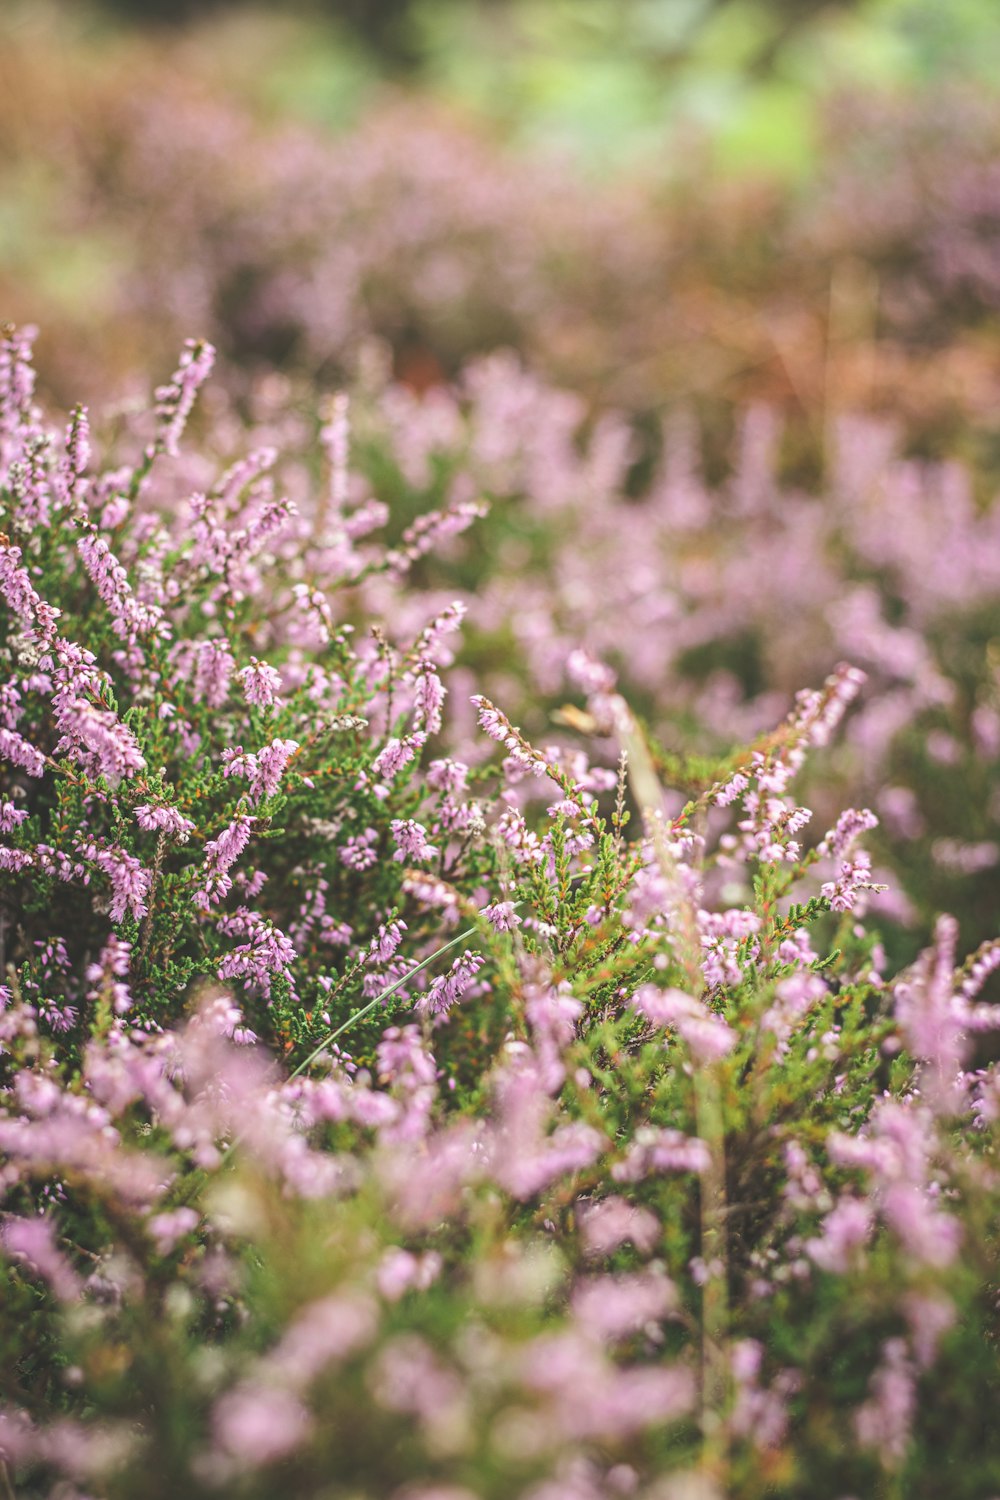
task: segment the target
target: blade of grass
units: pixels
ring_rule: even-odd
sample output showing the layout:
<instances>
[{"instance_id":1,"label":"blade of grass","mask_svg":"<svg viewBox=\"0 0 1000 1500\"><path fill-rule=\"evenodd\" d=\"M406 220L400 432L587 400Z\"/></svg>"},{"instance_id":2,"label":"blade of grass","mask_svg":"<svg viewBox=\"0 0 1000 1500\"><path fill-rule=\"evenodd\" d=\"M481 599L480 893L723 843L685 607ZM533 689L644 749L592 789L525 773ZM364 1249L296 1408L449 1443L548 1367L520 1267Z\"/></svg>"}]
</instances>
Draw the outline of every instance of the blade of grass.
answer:
<instances>
[{"instance_id":1,"label":"blade of grass","mask_svg":"<svg viewBox=\"0 0 1000 1500\"><path fill-rule=\"evenodd\" d=\"M446 952L475 935L477 928L470 927L442 946L408 971L399 979L382 991L369 1002L351 1015L335 1030L327 1035L306 1059L295 1068L289 1076L295 1078L321 1055L323 1051L359 1020L368 1015L419 972L432 964Z\"/></svg>"},{"instance_id":2,"label":"blade of grass","mask_svg":"<svg viewBox=\"0 0 1000 1500\"><path fill-rule=\"evenodd\" d=\"M729 1317L728 1292L725 1127L718 1066L704 1065L694 1073L694 1103L697 1135L708 1145L709 1163L700 1180L699 1203L701 1255L707 1266L719 1264L722 1271L708 1276L703 1289L702 1324L701 1418L704 1466L713 1473L725 1459L726 1432L723 1418L728 1402L727 1346ZM694 908L679 878L676 863L667 845L662 809L663 793L646 740L624 699L617 699L617 733L627 755L628 775L662 875L673 893L677 952L686 974L688 993L698 996L703 988L698 928Z\"/></svg>"}]
</instances>

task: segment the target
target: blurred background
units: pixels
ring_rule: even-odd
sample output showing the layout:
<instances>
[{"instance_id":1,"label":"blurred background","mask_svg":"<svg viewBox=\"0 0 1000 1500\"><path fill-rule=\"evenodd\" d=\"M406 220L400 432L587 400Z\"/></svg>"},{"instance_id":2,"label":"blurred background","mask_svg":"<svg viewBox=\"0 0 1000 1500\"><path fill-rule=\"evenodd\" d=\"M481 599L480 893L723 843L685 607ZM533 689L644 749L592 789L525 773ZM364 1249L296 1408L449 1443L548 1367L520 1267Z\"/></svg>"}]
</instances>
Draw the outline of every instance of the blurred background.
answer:
<instances>
[{"instance_id":1,"label":"blurred background","mask_svg":"<svg viewBox=\"0 0 1000 1500\"><path fill-rule=\"evenodd\" d=\"M669 758L698 748L720 753L777 722L793 695L847 657L870 674L863 705L808 796L831 818L847 801L870 802L883 818L878 852L903 893L890 914L916 933L942 907L962 913L966 942L994 933L1000 897L1000 301L1000 5L993 0L309 0L265 6L225 0L4 0L0 8L0 316L37 327L41 395L63 406L82 398L109 418L168 374L185 337L206 336L220 349L219 374L205 406L217 434L297 402L308 434L324 393L345 384L355 395L354 460L400 524L429 505L479 492L495 504L464 552L421 580L445 599L460 591L478 603L461 666L533 733L548 733L571 692L561 664L580 642L610 660ZM266 440L297 442L287 425Z\"/></svg>"},{"instance_id":2,"label":"blurred background","mask_svg":"<svg viewBox=\"0 0 1000 1500\"><path fill-rule=\"evenodd\" d=\"M928 444L947 423L949 392L975 384L986 355L975 334L1000 295L991 242L1000 214L994 150L1000 137L994 82L1000 69L1000 6L988 0L632 0L297 0L266 6L224 0L4 0L0 10L0 302L9 316L41 323L48 376L67 398L164 356L194 330L218 340L225 354L333 373L362 330L387 336L404 373L426 382L479 349L511 343L587 393L640 408L685 395L742 396L748 388L800 406L830 391L829 348L816 368L820 324L835 320L836 383L863 380L865 402L884 401L891 372L851 371L843 346L878 332L907 371L906 394L887 397L933 418Z\"/></svg>"}]
</instances>

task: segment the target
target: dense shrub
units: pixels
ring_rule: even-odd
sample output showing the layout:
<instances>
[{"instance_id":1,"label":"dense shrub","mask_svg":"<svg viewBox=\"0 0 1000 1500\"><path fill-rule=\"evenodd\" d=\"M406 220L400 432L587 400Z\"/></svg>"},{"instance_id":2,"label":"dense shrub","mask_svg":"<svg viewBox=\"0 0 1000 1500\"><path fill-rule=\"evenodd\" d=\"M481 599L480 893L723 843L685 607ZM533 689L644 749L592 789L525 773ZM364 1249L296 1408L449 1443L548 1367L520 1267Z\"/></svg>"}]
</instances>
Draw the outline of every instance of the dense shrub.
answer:
<instances>
[{"instance_id":1,"label":"dense shrub","mask_svg":"<svg viewBox=\"0 0 1000 1500\"><path fill-rule=\"evenodd\" d=\"M6 978L0 1014L4 1299L0 1306L3 1482L25 1496L270 1495L456 1500L887 1495L981 1497L1000 1485L1000 1450L987 1415L996 1392L996 1008L981 997L1000 953L994 940L958 966L955 921L940 918L929 950L895 977L867 913L883 899L861 842L878 822L868 808L835 812L815 846L792 788L856 700L863 674L843 665L750 745L670 760L676 800L609 667L576 646L570 668L587 702L563 717L598 736L593 759L569 737L540 750L477 690L473 719L452 711L463 675L448 662L461 610L441 607L431 570L462 567L450 538L481 521L466 483L417 514L418 482L390 514L349 469L347 404L336 401L319 431L272 400L269 428L298 435L285 500L270 479L279 462L219 404L196 452L180 447L212 350L192 343L149 411L94 439L79 408L62 435L36 411L26 336L10 334L0 364L3 901ZM434 405L409 411L403 449L358 415L357 454L390 477L425 420L434 452Z\"/></svg>"},{"instance_id":2,"label":"dense shrub","mask_svg":"<svg viewBox=\"0 0 1000 1500\"><path fill-rule=\"evenodd\" d=\"M627 418L611 411L592 422L581 399L548 385L508 353L467 365L458 386L417 395L370 366L355 392L355 462L390 508L395 535L422 510L482 497L490 508L461 547L422 558L417 575L435 609L457 597L471 608L459 662L533 734L551 735L552 718L578 722L588 679L587 653L605 665L653 732L659 774L683 801L686 755L726 755L782 717L800 682L822 680L842 657L854 660L869 675L856 715L805 795L819 817L833 819L843 802L870 802L883 818L876 852L897 874L893 920L929 928L935 910L955 905L971 944L993 934L997 901L1000 709L992 636L1000 583L1000 511L976 498L975 475L958 466L905 457L900 433L887 421L844 416L830 431L829 475L817 494L781 474L782 425L774 411L756 406L742 416L727 474L710 481L694 423L677 416L663 424L658 458L638 496L629 492L636 446ZM419 613L377 572L361 585L366 607L378 616L395 612L419 629ZM613 764L616 748L606 736L599 748L605 764Z\"/></svg>"}]
</instances>

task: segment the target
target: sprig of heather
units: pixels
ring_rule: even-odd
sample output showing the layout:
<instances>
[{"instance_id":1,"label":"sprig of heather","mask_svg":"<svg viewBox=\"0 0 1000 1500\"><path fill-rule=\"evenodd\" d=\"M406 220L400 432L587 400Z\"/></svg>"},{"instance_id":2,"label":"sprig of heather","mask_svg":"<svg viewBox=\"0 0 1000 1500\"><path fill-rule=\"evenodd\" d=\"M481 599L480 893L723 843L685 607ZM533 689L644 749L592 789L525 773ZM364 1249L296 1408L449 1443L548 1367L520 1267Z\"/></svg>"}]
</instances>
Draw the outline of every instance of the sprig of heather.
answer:
<instances>
[{"instance_id":1,"label":"sprig of heather","mask_svg":"<svg viewBox=\"0 0 1000 1500\"><path fill-rule=\"evenodd\" d=\"M13 356L3 419L17 451L37 454L30 476L3 474L3 504L18 522L17 540L0 539L0 587L8 610L0 648L9 672L0 728L2 791L18 793L25 773L40 784L29 827L11 813L0 856L6 895L19 922L14 967L27 976L43 913L74 925L73 950L98 952L116 933L130 948L135 1017L160 1026L183 1007L188 986L198 979L235 979L247 988L256 1031L295 1048L330 1027L329 1001L364 964L368 937L407 901L404 864L443 859L450 884L478 890L492 860L464 790L464 773L439 784L420 766L426 739L443 728L445 637L459 626L461 607L427 610L408 647L355 645L338 590L343 556L310 552L309 521L272 490L273 451L259 446L244 463L228 463L207 499L195 497L189 515L158 507L156 498L211 360L208 349L190 345L172 382L157 394L157 442L142 447L137 417L134 466L102 469L102 443L77 413L65 443L49 432L28 393L23 342ZM325 630L309 639L302 636L298 557L308 555ZM428 907L422 906L414 944L434 939ZM83 1011L80 1029L59 1032L71 1053L86 1043ZM301 912L322 890L331 907L305 921ZM113 547L104 520L118 495L133 499L115 510ZM47 504L26 502L28 482ZM252 843L257 865L243 861Z\"/></svg>"}]
</instances>

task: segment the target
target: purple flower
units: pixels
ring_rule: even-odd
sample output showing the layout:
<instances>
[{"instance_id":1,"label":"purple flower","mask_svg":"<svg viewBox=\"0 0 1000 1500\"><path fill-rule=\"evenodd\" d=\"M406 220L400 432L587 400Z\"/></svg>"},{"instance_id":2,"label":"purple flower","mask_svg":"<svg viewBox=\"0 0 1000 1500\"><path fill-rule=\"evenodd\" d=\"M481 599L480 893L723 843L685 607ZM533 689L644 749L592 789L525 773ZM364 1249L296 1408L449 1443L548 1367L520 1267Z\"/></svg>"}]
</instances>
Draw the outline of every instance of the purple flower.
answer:
<instances>
[{"instance_id":1,"label":"purple flower","mask_svg":"<svg viewBox=\"0 0 1000 1500\"><path fill-rule=\"evenodd\" d=\"M357 835L352 835L338 851L339 856L343 864L354 871L361 872L376 864L378 835L376 829L368 827Z\"/></svg>"},{"instance_id":2,"label":"purple flower","mask_svg":"<svg viewBox=\"0 0 1000 1500\"><path fill-rule=\"evenodd\" d=\"M46 760L44 755L18 732L11 728L0 726L0 757L25 770L28 775L37 778L43 776L46 768Z\"/></svg>"},{"instance_id":3,"label":"purple flower","mask_svg":"<svg viewBox=\"0 0 1000 1500\"><path fill-rule=\"evenodd\" d=\"M210 640L197 643L193 687L193 696L196 702L205 701L210 708L219 708L224 703L228 693L230 679L235 669L235 661L227 643L219 640Z\"/></svg>"},{"instance_id":4,"label":"purple flower","mask_svg":"<svg viewBox=\"0 0 1000 1500\"><path fill-rule=\"evenodd\" d=\"M736 772L728 781L722 784L716 792L714 799L716 805L722 807L730 805L746 791L750 784L748 777L743 772Z\"/></svg>"},{"instance_id":5,"label":"purple flower","mask_svg":"<svg viewBox=\"0 0 1000 1500\"><path fill-rule=\"evenodd\" d=\"M517 914L513 903L508 900L489 904L480 909L480 913L498 933L514 931L521 924L522 920Z\"/></svg>"},{"instance_id":6,"label":"purple flower","mask_svg":"<svg viewBox=\"0 0 1000 1500\"><path fill-rule=\"evenodd\" d=\"M188 340L185 344L176 370L170 382L156 389L156 413L159 428L158 443L160 450L170 456L177 456L179 444L199 389L209 376L214 363L215 353L213 346L205 341Z\"/></svg>"},{"instance_id":7,"label":"purple flower","mask_svg":"<svg viewBox=\"0 0 1000 1500\"><path fill-rule=\"evenodd\" d=\"M437 1016L444 1016L461 998L485 963L484 955L473 953L465 953L453 961L450 971L446 975L437 976L431 983L426 993L418 1003L418 1010Z\"/></svg>"},{"instance_id":8,"label":"purple flower","mask_svg":"<svg viewBox=\"0 0 1000 1500\"><path fill-rule=\"evenodd\" d=\"M28 818L28 809L18 809L11 803L7 801L0 801L0 833L10 833Z\"/></svg>"},{"instance_id":9,"label":"purple flower","mask_svg":"<svg viewBox=\"0 0 1000 1500\"><path fill-rule=\"evenodd\" d=\"M861 894L867 891L879 892L887 889L884 885L872 880L870 856L863 850L858 850L842 862L834 880L822 884L820 894L830 902L833 911L848 912L853 910Z\"/></svg>"},{"instance_id":10,"label":"purple flower","mask_svg":"<svg viewBox=\"0 0 1000 1500\"><path fill-rule=\"evenodd\" d=\"M642 1126L637 1131L623 1159L612 1168L612 1175L617 1182L634 1182L658 1172L691 1172L699 1174L708 1170L711 1160L708 1145L698 1137L688 1137L677 1129Z\"/></svg>"},{"instance_id":11,"label":"purple flower","mask_svg":"<svg viewBox=\"0 0 1000 1500\"><path fill-rule=\"evenodd\" d=\"M282 685L280 674L271 666L251 655L250 664L237 673L242 685L245 698L248 704L267 710L273 709Z\"/></svg>"},{"instance_id":12,"label":"purple flower","mask_svg":"<svg viewBox=\"0 0 1000 1500\"><path fill-rule=\"evenodd\" d=\"M372 762L371 771L376 778L383 780L392 780L402 768L411 762L425 742L426 734L416 733L402 739L391 738Z\"/></svg>"},{"instance_id":13,"label":"purple flower","mask_svg":"<svg viewBox=\"0 0 1000 1500\"><path fill-rule=\"evenodd\" d=\"M312 1427L312 1417L298 1396L274 1384L260 1385L244 1382L218 1400L213 1411L213 1427L216 1443L238 1470L247 1470L273 1463L286 1456L307 1439Z\"/></svg>"},{"instance_id":14,"label":"purple flower","mask_svg":"<svg viewBox=\"0 0 1000 1500\"><path fill-rule=\"evenodd\" d=\"M257 753L245 753L241 746L223 751L224 777L238 775L250 781L249 796L256 803L275 793L288 765L300 747L297 741L278 738Z\"/></svg>"},{"instance_id":15,"label":"purple flower","mask_svg":"<svg viewBox=\"0 0 1000 1500\"><path fill-rule=\"evenodd\" d=\"M891 1470L899 1467L905 1459L916 1405L916 1375L904 1339L892 1338L883 1345L882 1358L869 1383L870 1397L855 1413L855 1427L859 1443L878 1452L884 1467Z\"/></svg>"},{"instance_id":16,"label":"purple flower","mask_svg":"<svg viewBox=\"0 0 1000 1500\"><path fill-rule=\"evenodd\" d=\"M878 826L878 817L867 808L859 810L851 808L841 814L834 829L827 833L818 848L820 855L828 855L835 859L843 859L859 837Z\"/></svg>"},{"instance_id":17,"label":"purple flower","mask_svg":"<svg viewBox=\"0 0 1000 1500\"><path fill-rule=\"evenodd\" d=\"M703 1063L713 1062L728 1054L736 1043L736 1035L722 1018L714 1014L700 1001L676 989L658 989L655 985L647 984L638 989L632 1001L633 1007L656 1027L673 1027L687 1045L696 1060Z\"/></svg>"},{"instance_id":18,"label":"purple flower","mask_svg":"<svg viewBox=\"0 0 1000 1500\"><path fill-rule=\"evenodd\" d=\"M142 804L134 809L137 823L143 830L166 833L180 843L186 842L195 828L195 824L185 817L175 808Z\"/></svg>"},{"instance_id":19,"label":"purple flower","mask_svg":"<svg viewBox=\"0 0 1000 1500\"><path fill-rule=\"evenodd\" d=\"M196 905L204 908L219 901L233 887L228 872L246 848L256 821L253 816L245 813L238 813L234 819L215 839L206 842L204 852L203 883L193 894Z\"/></svg>"},{"instance_id":20,"label":"purple flower","mask_svg":"<svg viewBox=\"0 0 1000 1500\"><path fill-rule=\"evenodd\" d=\"M112 888L112 898L110 913L112 921L119 922L124 918L126 911L136 920L146 913L151 880L150 872L144 869L137 858L117 846L95 850L90 856L99 869L109 878Z\"/></svg>"},{"instance_id":21,"label":"purple flower","mask_svg":"<svg viewBox=\"0 0 1000 1500\"><path fill-rule=\"evenodd\" d=\"M377 933L370 943L368 953L368 963L382 965L387 964L398 948L407 924L400 920L394 920L380 926Z\"/></svg>"},{"instance_id":22,"label":"purple flower","mask_svg":"<svg viewBox=\"0 0 1000 1500\"><path fill-rule=\"evenodd\" d=\"M56 624L61 612L41 599L31 582L27 570L22 563L21 547L14 545L5 537L0 537L0 594L13 614L19 617L36 643L43 647L55 637Z\"/></svg>"},{"instance_id":23,"label":"purple flower","mask_svg":"<svg viewBox=\"0 0 1000 1500\"><path fill-rule=\"evenodd\" d=\"M871 1204L853 1197L843 1197L824 1219L819 1236L808 1240L804 1248L809 1257L822 1269L835 1274L844 1274L849 1270L856 1255L871 1234L874 1216Z\"/></svg>"},{"instance_id":24,"label":"purple flower","mask_svg":"<svg viewBox=\"0 0 1000 1500\"><path fill-rule=\"evenodd\" d=\"M8 1214L0 1227L0 1246L9 1258L24 1265L30 1271L49 1284L59 1301L68 1303L77 1301L81 1294L81 1283L69 1262L57 1246L53 1223L46 1217L23 1218Z\"/></svg>"},{"instance_id":25,"label":"purple flower","mask_svg":"<svg viewBox=\"0 0 1000 1500\"><path fill-rule=\"evenodd\" d=\"M158 605L140 602L135 596L124 569L112 552L109 543L91 527L85 526L77 540L77 549L100 597L107 606L113 620L115 632L130 641L147 634L168 635L169 630L163 617L163 609Z\"/></svg>"},{"instance_id":26,"label":"purple flower","mask_svg":"<svg viewBox=\"0 0 1000 1500\"><path fill-rule=\"evenodd\" d=\"M399 863L410 859L420 863L436 859L439 853L438 848L430 843L427 830L420 822L410 819L405 820L395 819L390 824L392 835L398 847L392 858Z\"/></svg>"},{"instance_id":27,"label":"purple flower","mask_svg":"<svg viewBox=\"0 0 1000 1500\"><path fill-rule=\"evenodd\" d=\"M413 718L422 725L422 733L428 735L440 733L443 721L443 707L446 694L446 690L438 674L430 663L423 663L420 671L414 696Z\"/></svg>"},{"instance_id":28,"label":"purple flower","mask_svg":"<svg viewBox=\"0 0 1000 1500\"><path fill-rule=\"evenodd\" d=\"M677 1291L673 1284L662 1272L647 1271L639 1274L615 1276L597 1276L578 1282L572 1297L572 1312L581 1329L601 1342L612 1343L642 1330L647 1324L660 1322L677 1304Z\"/></svg>"},{"instance_id":29,"label":"purple flower","mask_svg":"<svg viewBox=\"0 0 1000 1500\"><path fill-rule=\"evenodd\" d=\"M610 1256L623 1242L630 1241L641 1254L650 1255L659 1241L661 1231L658 1219L647 1209L638 1207L617 1196L612 1196L596 1202L580 1202L577 1210L585 1253L596 1258Z\"/></svg>"},{"instance_id":30,"label":"purple flower","mask_svg":"<svg viewBox=\"0 0 1000 1500\"><path fill-rule=\"evenodd\" d=\"M294 947L288 937L269 920L243 907L234 916L219 922L219 930L244 936L248 939L223 958L217 969L219 979L241 979L245 988L258 987L266 999L270 997L272 981L278 975L287 977L296 957Z\"/></svg>"}]
</instances>

